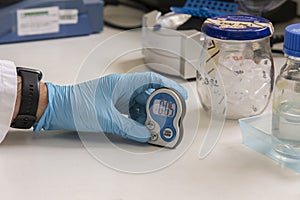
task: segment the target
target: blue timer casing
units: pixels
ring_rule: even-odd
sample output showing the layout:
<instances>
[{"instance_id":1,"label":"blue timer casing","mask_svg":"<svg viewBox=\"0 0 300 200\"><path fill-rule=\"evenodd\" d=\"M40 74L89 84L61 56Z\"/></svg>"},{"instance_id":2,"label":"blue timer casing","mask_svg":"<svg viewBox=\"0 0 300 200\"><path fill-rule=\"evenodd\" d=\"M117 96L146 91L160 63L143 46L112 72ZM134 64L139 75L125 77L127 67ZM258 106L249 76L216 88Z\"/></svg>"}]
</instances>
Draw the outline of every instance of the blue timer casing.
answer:
<instances>
[{"instance_id":1,"label":"blue timer casing","mask_svg":"<svg viewBox=\"0 0 300 200\"><path fill-rule=\"evenodd\" d=\"M146 109L147 118L145 122L146 127L150 130L151 137L148 143L155 145L171 148L175 148L181 141L183 136L183 130L182 121L185 114L186 108L185 101L181 94L177 91L173 89L167 88L160 88L151 93L147 100Z\"/></svg>"}]
</instances>

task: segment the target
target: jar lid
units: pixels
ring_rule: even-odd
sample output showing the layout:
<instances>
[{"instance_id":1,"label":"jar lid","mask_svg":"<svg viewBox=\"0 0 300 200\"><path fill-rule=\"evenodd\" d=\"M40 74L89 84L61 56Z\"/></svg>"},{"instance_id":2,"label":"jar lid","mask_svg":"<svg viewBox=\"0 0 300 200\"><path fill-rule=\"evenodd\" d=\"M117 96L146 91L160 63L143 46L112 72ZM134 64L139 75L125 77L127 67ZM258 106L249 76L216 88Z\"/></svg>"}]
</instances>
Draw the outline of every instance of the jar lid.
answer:
<instances>
[{"instance_id":1,"label":"jar lid","mask_svg":"<svg viewBox=\"0 0 300 200\"><path fill-rule=\"evenodd\" d=\"M287 26L285 30L284 42L284 46L283 51L284 53L291 56L300 57L300 24L294 24Z\"/></svg>"},{"instance_id":2,"label":"jar lid","mask_svg":"<svg viewBox=\"0 0 300 200\"><path fill-rule=\"evenodd\" d=\"M229 15L225 16L209 18L203 23L201 30L208 36L224 40L249 40L258 39L270 36L273 34L274 30L272 23L268 20L264 18L255 16L243 15Z\"/></svg>"}]
</instances>

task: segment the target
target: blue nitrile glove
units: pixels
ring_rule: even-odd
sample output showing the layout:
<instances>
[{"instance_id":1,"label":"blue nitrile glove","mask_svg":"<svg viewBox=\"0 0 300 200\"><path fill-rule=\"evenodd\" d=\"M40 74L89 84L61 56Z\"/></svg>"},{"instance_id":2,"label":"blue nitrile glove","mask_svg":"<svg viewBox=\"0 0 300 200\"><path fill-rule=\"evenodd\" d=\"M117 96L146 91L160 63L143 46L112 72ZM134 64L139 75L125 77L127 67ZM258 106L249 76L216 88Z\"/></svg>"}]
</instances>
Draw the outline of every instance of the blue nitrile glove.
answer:
<instances>
[{"instance_id":1,"label":"blue nitrile glove","mask_svg":"<svg viewBox=\"0 0 300 200\"><path fill-rule=\"evenodd\" d=\"M129 114L129 110L135 108L137 103L145 105L147 96L145 92L152 88L156 89L162 87L168 87L178 90L186 100L187 94L185 89L177 83L156 73L150 72L145 73L121 74L113 74L97 79L70 86L58 86L51 83L46 83L48 90L48 105L42 117L34 127L34 131L36 132L42 129L49 130L74 130L82 132L107 132L121 135L122 137L132 139L140 142L144 142L148 141L150 134L147 128L142 124L125 116Z\"/></svg>"}]
</instances>

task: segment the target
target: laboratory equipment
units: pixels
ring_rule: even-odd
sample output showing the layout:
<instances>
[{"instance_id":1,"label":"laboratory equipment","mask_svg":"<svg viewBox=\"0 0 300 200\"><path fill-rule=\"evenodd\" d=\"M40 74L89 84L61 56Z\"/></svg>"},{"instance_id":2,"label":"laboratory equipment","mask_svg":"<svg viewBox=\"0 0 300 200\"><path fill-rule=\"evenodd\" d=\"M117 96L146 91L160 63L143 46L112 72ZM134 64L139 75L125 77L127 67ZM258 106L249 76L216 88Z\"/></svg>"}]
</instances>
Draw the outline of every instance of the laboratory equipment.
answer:
<instances>
[{"instance_id":1,"label":"laboratory equipment","mask_svg":"<svg viewBox=\"0 0 300 200\"><path fill-rule=\"evenodd\" d=\"M183 135L183 130L182 121L184 117L186 109L185 102L184 98L182 97L180 93L173 89L167 88L160 88L151 93L147 101L146 108L147 118L145 123L146 127L150 130L151 134L150 141L149 139L148 143L160 146L171 148L175 148L179 144L182 139Z\"/></svg>"},{"instance_id":2,"label":"laboratory equipment","mask_svg":"<svg viewBox=\"0 0 300 200\"><path fill-rule=\"evenodd\" d=\"M266 19L259 17L244 15L226 15L228 16L208 18L202 26L204 37L200 40L204 42L201 54L205 55L200 64L197 73L197 89L203 107L207 112L211 112L212 108L212 97L210 91L210 86L217 89L223 87L225 91L225 97L219 97L220 101L226 100L226 118L232 119L236 119L260 114L264 111L270 99L273 87L274 66L270 46L269 39L273 32L273 25ZM223 83L216 79L216 73L220 73Z\"/></svg>"},{"instance_id":3,"label":"laboratory equipment","mask_svg":"<svg viewBox=\"0 0 300 200\"><path fill-rule=\"evenodd\" d=\"M253 0L238 0L238 2L242 11L249 13L250 14L263 16L262 15L265 13L269 11L271 11L279 7L287 1L288 0L270 0L259 0L261 1Z\"/></svg>"},{"instance_id":4,"label":"laboratory equipment","mask_svg":"<svg viewBox=\"0 0 300 200\"><path fill-rule=\"evenodd\" d=\"M13 4L11 4L0 8L0 43L6 43L26 41L73 36L84 35L100 32L103 27L103 0L61 0L57 1L47 0L38 1L34 0L24 0Z\"/></svg>"},{"instance_id":5,"label":"laboratory equipment","mask_svg":"<svg viewBox=\"0 0 300 200\"><path fill-rule=\"evenodd\" d=\"M263 17L268 19L273 23L282 22L286 22L292 20L297 17L297 7L300 7L299 6L296 0L259 0L261 1L253 0L236 0L239 4L240 12Z\"/></svg>"},{"instance_id":6,"label":"laboratory equipment","mask_svg":"<svg viewBox=\"0 0 300 200\"><path fill-rule=\"evenodd\" d=\"M229 2L214 0L187 0L183 7L174 7L176 6L171 7L171 10L176 13L181 13L190 14L194 16L201 17L211 17L227 15L231 14L235 14L238 10L238 4L237 4L233 2Z\"/></svg>"},{"instance_id":7,"label":"laboratory equipment","mask_svg":"<svg viewBox=\"0 0 300 200\"><path fill-rule=\"evenodd\" d=\"M261 115L245 118L239 119L239 122L242 134L243 144L256 151L268 157L278 163L279 163L280 167L284 166L293 170L298 173L300 173L300 159L296 159L288 157L277 152L273 147L274 141L279 145L283 146L287 145L285 142L272 135L272 117L271 113L266 115ZM289 146L289 148L286 148L286 153L295 154L298 150L292 146Z\"/></svg>"},{"instance_id":8,"label":"laboratory equipment","mask_svg":"<svg viewBox=\"0 0 300 200\"><path fill-rule=\"evenodd\" d=\"M285 32L284 46L283 50L287 57L286 61L281 69L276 81L274 92L273 105L272 134L277 139L273 141L273 147L276 151L284 156L293 158L300 159L300 24L294 24L286 27ZM292 148L295 151L291 151Z\"/></svg>"},{"instance_id":9,"label":"laboratory equipment","mask_svg":"<svg viewBox=\"0 0 300 200\"><path fill-rule=\"evenodd\" d=\"M104 18L106 26L111 26L115 28L123 29L130 30L128 29L138 28L142 27L142 21L143 15L153 10L158 10L162 12L162 13L166 13L170 11L170 6L182 6L186 0L174 0L170 1L152 0L104 0L105 4L104 13Z\"/></svg>"},{"instance_id":10,"label":"laboratory equipment","mask_svg":"<svg viewBox=\"0 0 300 200\"><path fill-rule=\"evenodd\" d=\"M147 66L153 70L165 74L179 76L185 79L195 79L196 75L196 70L199 60L201 45L199 38L200 32L195 29L185 30L175 30L177 26L185 22L185 20L189 19L189 15L183 14L177 14L169 13L163 16L161 12L155 10L143 16L142 41L142 52L144 56L144 61Z\"/></svg>"}]
</instances>

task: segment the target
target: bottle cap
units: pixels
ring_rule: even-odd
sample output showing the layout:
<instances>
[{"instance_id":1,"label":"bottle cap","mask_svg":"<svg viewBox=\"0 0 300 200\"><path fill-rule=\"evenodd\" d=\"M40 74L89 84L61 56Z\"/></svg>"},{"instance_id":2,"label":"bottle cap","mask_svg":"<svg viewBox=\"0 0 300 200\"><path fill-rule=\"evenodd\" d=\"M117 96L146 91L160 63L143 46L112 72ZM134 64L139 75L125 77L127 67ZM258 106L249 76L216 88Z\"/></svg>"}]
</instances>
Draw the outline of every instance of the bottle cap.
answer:
<instances>
[{"instance_id":1,"label":"bottle cap","mask_svg":"<svg viewBox=\"0 0 300 200\"><path fill-rule=\"evenodd\" d=\"M243 15L227 15L225 16L209 18L203 23L202 28L202 32L211 37L212 37L224 40L253 40L271 36L273 34L274 30L272 23L268 20L264 18L255 16Z\"/></svg>"},{"instance_id":2,"label":"bottle cap","mask_svg":"<svg viewBox=\"0 0 300 200\"><path fill-rule=\"evenodd\" d=\"M300 24L294 24L287 26L285 30L284 42L284 46L283 51L284 53L290 56L300 57Z\"/></svg>"}]
</instances>

